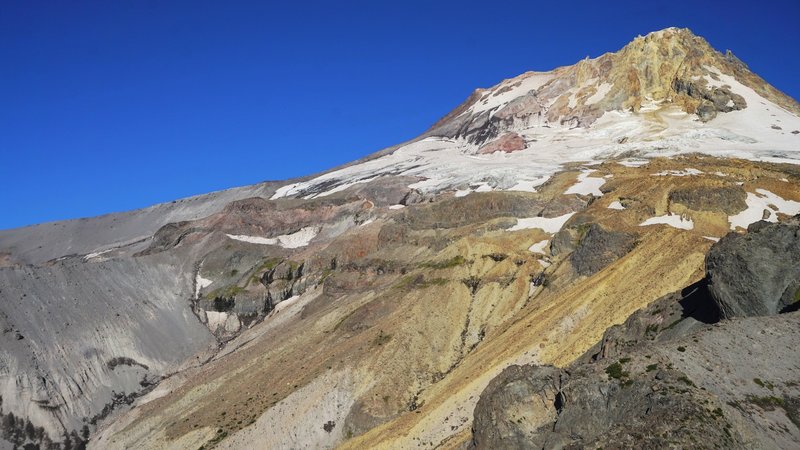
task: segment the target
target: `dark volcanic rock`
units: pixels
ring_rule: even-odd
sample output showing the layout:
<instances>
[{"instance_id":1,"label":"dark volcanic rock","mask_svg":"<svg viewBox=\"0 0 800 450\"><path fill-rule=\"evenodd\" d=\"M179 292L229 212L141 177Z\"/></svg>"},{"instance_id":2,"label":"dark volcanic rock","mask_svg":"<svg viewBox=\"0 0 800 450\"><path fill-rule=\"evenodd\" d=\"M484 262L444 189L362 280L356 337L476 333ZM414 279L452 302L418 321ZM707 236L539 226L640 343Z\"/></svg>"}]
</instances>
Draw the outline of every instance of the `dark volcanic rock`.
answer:
<instances>
[{"instance_id":1,"label":"dark volcanic rock","mask_svg":"<svg viewBox=\"0 0 800 450\"><path fill-rule=\"evenodd\" d=\"M724 417L717 417L705 407L704 392L695 386L682 371L666 368L634 374L631 365L641 363L625 359L610 364L580 365L567 371L548 366L511 366L494 379L482 394L475 410L472 449L554 449L612 448L625 449L697 448L720 445L724 448L745 448L738 434L728 431L731 427Z\"/></svg>"},{"instance_id":2,"label":"dark volcanic rock","mask_svg":"<svg viewBox=\"0 0 800 450\"><path fill-rule=\"evenodd\" d=\"M636 243L636 235L629 233L608 231L596 224L591 224L576 250L572 254L570 258L572 265L580 275L592 275L629 252L633 249Z\"/></svg>"},{"instance_id":3,"label":"dark volcanic rock","mask_svg":"<svg viewBox=\"0 0 800 450\"><path fill-rule=\"evenodd\" d=\"M540 426L546 423L552 424L557 418L556 399L560 391L561 370L551 366L524 366L512 365L491 381L476 405L473 432L473 448L511 449L532 447L530 437ZM519 417L534 418L538 419L534 421L517 422Z\"/></svg>"},{"instance_id":4,"label":"dark volcanic rock","mask_svg":"<svg viewBox=\"0 0 800 450\"><path fill-rule=\"evenodd\" d=\"M713 187L677 189L670 193L669 198L671 202L679 203L691 209L701 211L721 211L729 215L734 215L746 209L746 193L740 186L727 186L725 187Z\"/></svg>"},{"instance_id":5,"label":"dark volcanic rock","mask_svg":"<svg viewBox=\"0 0 800 450\"><path fill-rule=\"evenodd\" d=\"M796 218L788 222L769 225L760 224L744 235L730 233L713 246L705 260L710 292L720 311L722 317L773 315L789 309L799 300L800 294L797 290L797 283L800 278L800 226Z\"/></svg>"}]
</instances>

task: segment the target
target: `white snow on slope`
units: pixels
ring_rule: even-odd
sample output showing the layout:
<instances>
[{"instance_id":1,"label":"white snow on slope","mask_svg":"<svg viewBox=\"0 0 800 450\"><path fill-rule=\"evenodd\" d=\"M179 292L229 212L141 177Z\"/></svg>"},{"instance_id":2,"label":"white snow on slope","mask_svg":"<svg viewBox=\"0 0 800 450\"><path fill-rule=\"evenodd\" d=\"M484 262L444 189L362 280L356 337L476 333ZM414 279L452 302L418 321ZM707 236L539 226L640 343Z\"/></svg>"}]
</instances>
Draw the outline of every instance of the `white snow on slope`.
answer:
<instances>
[{"instance_id":1,"label":"white snow on slope","mask_svg":"<svg viewBox=\"0 0 800 450\"><path fill-rule=\"evenodd\" d=\"M195 282L195 299L199 298L200 291L205 288L209 286L213 283L213 280L207 279L201 276L200 270L197 271Z\"/></svg>"},{"instance_id":2,"label":"white snow on slope","mask_svg":"<svg viewBox=\"0 0 800 450\"><path fill-rule=\"evenodd\" d=\"M614 201L608 205L607 209L620 210L624 210L625 208L621 203L621 202L617 200L618 201Z\"/></svg>"},{"instance_id":3,"label":"white snow on slope","mask_svg":"<svg viewBox=\"0 0 800 450\"><path fill-rule=\"evenodd\" d=\"M593 95L586 99L585 105L592 105L604 99L605 97L610 91L613 86L611 83L606 83L604 82L597 87L597 91Z\"/></svg>"},{"instance_id":4,"label":"white snow on slope","mask_svg":"<svg viewBox=\"0 0 800 450\"><path fill-rule=\"evenodd\" d=\"M694 229L694 222L689 218L685 219L679 215L669 214L668 215L652 217L641 223L640 226L645 226L659 224L665 224L679 229L690 230Z\"/></svg>"},{"instance_id":5,"label":"white snow on slope","mask_svg":"<svg viewBox=\"0 0 800 450\"><path fill-rule=\"evenodd\" d=\"M537 253L544 254L547 246L549 242L549 240L542 240L544 241L537 242L530 246L528 250L533 253Z\"/></svg>"},{"instance_id":6,"label":"white snow on slope","mask_svg":"<svg viewBox=\"0 0 800 450\"><path fill-rule=\"evenodd\" d=\"M789 200L785 200L779 196L765 189L756 189L756 193L752 193L748 192L746 200L747 208L738 214L728 218L732 231L739 227L746 228L751 224L762 220L764 210L769 211L769 215L765 220L769 222L777 222L777 217L776 212L780 212L788 215L795 215L800 213L800 202Z\"/></svg>"},{"instance_id":7,"label":"white snow on slope","mask_svg":"<svg viewBox=\"0 0 800 450\"><path fill-rule=\"evenodd\" d=\"M676 176L680 177L687 176L693 176L705 173L697 169L691 168L686 168L682 171L678 170L667 170L652 174L652 176Z\"/></svg>"},{"instance_id":8,"label":"white snow on slope","mask_svg":"<svg viewBox=\"0 0 800 450\"><path fill-rule=\"evenodd\" d=\"M537 217L517 219L517 224L508 229L508 231L514 231L537 228L542 230L547 233L555 233L559 231L570 217L574 216L574 212L572 212L564 215L552 218Z\"/></svg>"},{"instance_id":9,"label":"white snow on slope","mask_svg":"<svg viewBox=\"0 0 800 450\"><path fill-rule=\"evenodd\" d=\"M596 170L585 170L577 177L577 183L569 188L565 193L566 194L593 195L598 197L603 195L599 188L607 181L603 178L590 177L588 176Z\"/></svg>"},{"instance_id":10,"label":"white snow on slope","mask_svg":"<svg viewBox=\"0 0 800 450\"><path fill-rule=\"evenodd\" d=\"M318 234L320 228L314 227L306 227L292 234L278 236L273 238L268 238L256 236L238 235L225 234L230 238L236 240L255 244L270 245L278 245L282 247L292 249L302 247L308 245L313 238Z\"/></svg>"},{"instance_id":11,"label":"white snow on slope","mask_svg":"<svg viewBox=\"0 0 800 450\"><path fill-rule=\"evenodd\" d=\"M83 260L86 261L96 258L100 256L113 250L114 249L108 249L106 250L98 251L90 253L84 256Z\"/></svg>"},{"instance_id":12,"label":"white snow on slope","mask_svg":"<svg viewBox=\"0 0 800 450\"><path fill-rule=\"evenodd\" d=\"M400 175L419 178L409 186L427 194L454 190L485 183L485 189L531 191L567 163L580 162L585 165L625 155L620 164L637 167L648 162L647 158L697 152L722 157L735 157L762 161L800 164L800 135L791 134L792 130L800 129L800 118L761 97L731 77L720 74L718 84L730 85L732 91L744 97L748 106L743 110L717 114L716 118L706 123L670 104L647 101L639 111L607 111L587 129L560 122L547 122L545 118L537 121L511 124L508 130L515 132L532 145L521 151L476 156L479 146L463 138L429 137L406 144L390 154L324 174L308 181L286 185L276 191L272 199L290 196L312 197L332 194L382 175ZM494 88L482 92L483 98L463 112L462 116L475 114L492 109L499 110L511 101L540 87L552 78L552 73L530 73L503 82ZM663 173L675 176L697 175L701 171L688 169L677 173ZM607 88L601 84L596 95ZM779 125L783 130L775 130L772 125Z\"/></svg>"},{"instance_id":13,"label":"white snow on slope","mask_svg":"<svg viewBox=\"0 0 800 450\"><path fill-rule=\"evenodd\" d=\"M543 73L529 72L514 78L510 79L504 81L491 90L486 90L482 98L465 112L474 114L490 110L495 108L499 109L511 101L523 95L542 86L555 76L551 73Z\"/></svg>"}]
</instances>

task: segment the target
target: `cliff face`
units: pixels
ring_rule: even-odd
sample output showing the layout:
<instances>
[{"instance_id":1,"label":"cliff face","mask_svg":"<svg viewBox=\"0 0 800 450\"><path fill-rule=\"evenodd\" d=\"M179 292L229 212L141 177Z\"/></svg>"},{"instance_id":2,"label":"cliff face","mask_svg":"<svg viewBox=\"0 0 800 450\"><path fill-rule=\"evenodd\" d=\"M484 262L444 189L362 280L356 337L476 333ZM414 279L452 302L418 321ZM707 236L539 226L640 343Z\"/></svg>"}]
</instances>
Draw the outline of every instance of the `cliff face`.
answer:
<instances>
[{"instance_id":1,"label":"cliff face","mask_svg":"<svg viewBox=\"0 0 800 450\"><path fill-rule=\"evenodd\" d=\"M4 439L19 445L60 441L106 448L214 447L247 448L260 441L264 447L455 447L470 442L474 407L489 382L511 364L569 365L595 345L607 329L660 298L703 279L706 254L714 241L759 221L780 222L800 212L800 172L797 167L800 129L796 103L771 88L730 55L719 54L687 30L668 29L638 38L620 51L544 73L528 73L476 93L422 137L318 176L228 190L132 212L0 232L0 382Z\"/></svg>"}]
</instances>

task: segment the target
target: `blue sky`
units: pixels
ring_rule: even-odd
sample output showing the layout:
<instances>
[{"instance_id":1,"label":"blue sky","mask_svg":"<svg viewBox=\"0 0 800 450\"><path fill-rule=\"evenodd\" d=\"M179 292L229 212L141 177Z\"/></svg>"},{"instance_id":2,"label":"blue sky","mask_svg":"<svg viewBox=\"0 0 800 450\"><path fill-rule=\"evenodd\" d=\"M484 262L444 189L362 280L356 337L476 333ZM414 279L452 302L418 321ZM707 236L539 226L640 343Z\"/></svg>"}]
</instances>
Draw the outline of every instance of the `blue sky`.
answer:
<instances>
[{"instance_id":1,"label":"blue sky","mask_svg":"<svg viewBox=\"0 0 800 450\"><path fill-rule=\"evenodd\" d=\"M223 188L319 172L416 136L466 98L476 87L486 87L527 70L545 70L618 49L637 35L670 26L689 27L721 51L730 48L756 72L794 98L800 97L800 26L800 2L672 1L659 4L655 2L415 1L390 2L154 1L4 1L0 12L0 229L47 221L88 216L132 209Z\"/></svg>"}]
</instances>

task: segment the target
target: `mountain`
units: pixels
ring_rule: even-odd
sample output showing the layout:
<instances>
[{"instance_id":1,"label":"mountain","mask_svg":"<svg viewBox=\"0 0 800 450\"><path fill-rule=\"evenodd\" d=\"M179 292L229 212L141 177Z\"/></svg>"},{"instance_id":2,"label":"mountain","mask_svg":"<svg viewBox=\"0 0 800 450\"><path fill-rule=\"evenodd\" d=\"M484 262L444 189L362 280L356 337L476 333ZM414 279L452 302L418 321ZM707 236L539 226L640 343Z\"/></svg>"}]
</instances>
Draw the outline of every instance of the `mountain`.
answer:
<instances>
[{"instance_id":1,"label":"mountain","mask_svg":"<svg viewBox=\"0 0 800 450\"><path fill-rule=\"evenodd\" d=\"M758 368L781 367L773 373L753 375L766 386L739 386L753 372L739 371L724 391L700 370L737 371L745 348L790 348L797 341L799 252L784 251L800 241L793 218L800 210L800 105L759 78L731 53L719 53L688 30L671 28L636 38L621 50L547 72L530 72L478 91L418 138L318 175L227 190L120 214L0 231L0 381L2 438L10 446L121 448L447 448L516 446L510 435L558 447L594 445L612 428L620 446L636 448L637 436L649 429L608 405L578 440L568 432L598 400L583 393L600 387L645 409L656 384L668 398L654 418L705 417L695 403L706 400L725 415L731 446L792 448L800 439L796 416L798 358L791 352L758 351ZM552 403L539 408L519 401L519 411L509 411L506 400L524 380L532 386L577 374L542 396ZM655 381L644 362L654 351L671 368ZM675 353L672 347L694 341L717 351L710 360L708 350ZM667 421L660 432L669 434L684 422ZM695 390L675 387L682 377L693 380ZM704 296L688 295L702 284ZM752 335L755 327L776 331Z\"/></svg>"}]
</instances>

